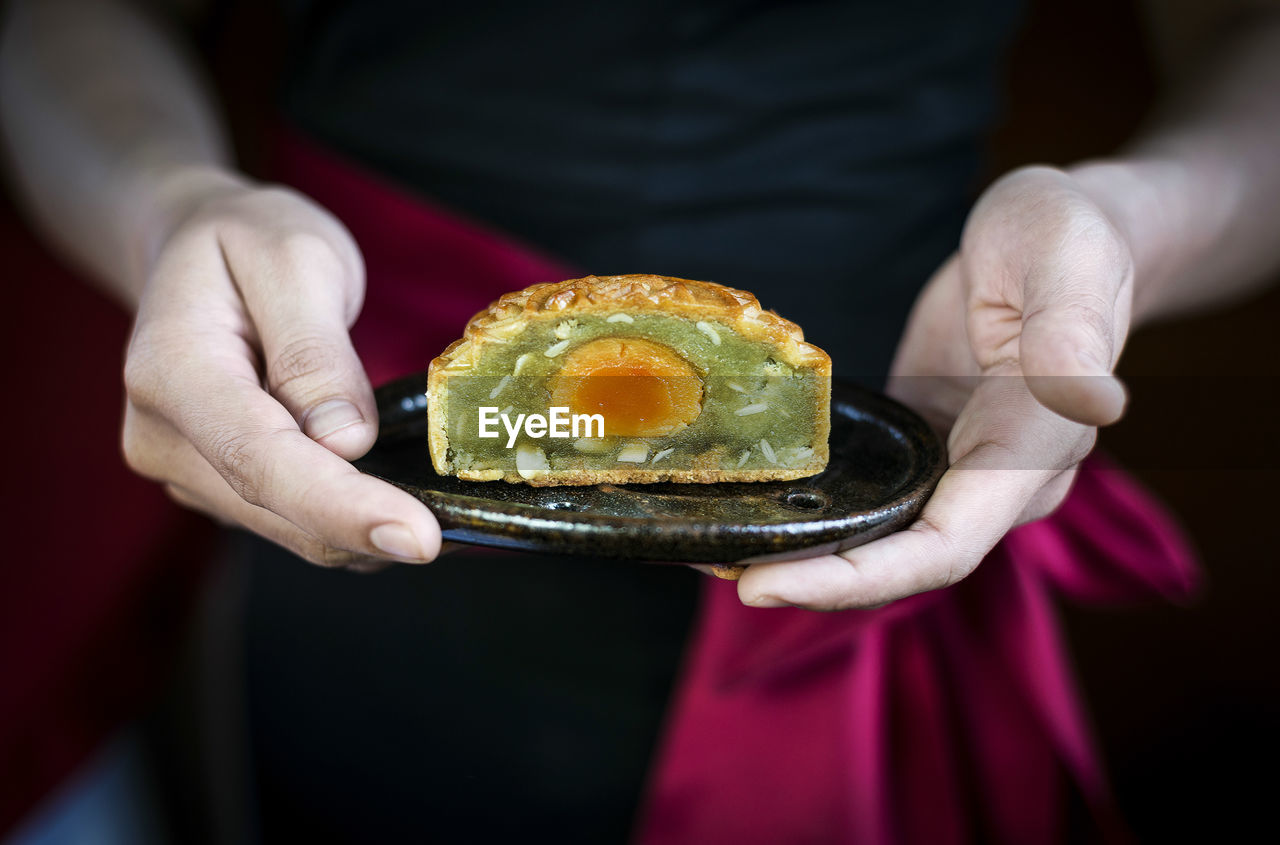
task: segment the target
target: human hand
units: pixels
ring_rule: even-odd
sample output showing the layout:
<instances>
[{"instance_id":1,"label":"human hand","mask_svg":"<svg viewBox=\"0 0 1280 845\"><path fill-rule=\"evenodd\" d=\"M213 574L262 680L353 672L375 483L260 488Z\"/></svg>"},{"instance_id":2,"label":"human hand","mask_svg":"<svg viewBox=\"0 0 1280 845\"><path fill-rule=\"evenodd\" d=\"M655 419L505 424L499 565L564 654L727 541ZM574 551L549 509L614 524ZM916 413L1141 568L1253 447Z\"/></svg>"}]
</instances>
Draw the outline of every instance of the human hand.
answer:
<instances>
[{"instance_id":1,"label":"human hand","mask_svg":"<svg viewBox=\"0 0 1280 845\"><path fill-rule=\"evenodd\" d=\"M1124 411L1125 390L1111 373L1128 331L1133 294L1133 264L1127 238L1078 181L1062 171L1039 167L1015 171L994 184L977 203L967 222L960 249L929 281L913 308L891 371L888 391L947 432L949 467L917 520L905 530L845 552L802 560L749 565L737 584L741 601L755 607L797 606L826 610L874 607L921 592L952 585L970 573L1011 527L1048 515L1066 497L1077 465L1094 446L1097 426L1115 422Z\"/></svg>"},{"instance_id":2,"label":"human hand","mask_svg":"<svg viewBox=\"0 0 1280 845\"><path fill-rule=\"evenodd\" d=\"M425 505L385 482L357 472L347 461L366 453L377 435L377 414L371 388L347 334L364 300L363 263L355 242L338 220L303 196L284 188L255 186L221 173L187 174L171 205L176 225L164 237L142 296L125 366L127 397L122 443L127 462L137 473L161 482L177 502L257 533L320 565L375 569L385 560L425 563L440 553L440 530Z\"/></svg>"}]
</instances>

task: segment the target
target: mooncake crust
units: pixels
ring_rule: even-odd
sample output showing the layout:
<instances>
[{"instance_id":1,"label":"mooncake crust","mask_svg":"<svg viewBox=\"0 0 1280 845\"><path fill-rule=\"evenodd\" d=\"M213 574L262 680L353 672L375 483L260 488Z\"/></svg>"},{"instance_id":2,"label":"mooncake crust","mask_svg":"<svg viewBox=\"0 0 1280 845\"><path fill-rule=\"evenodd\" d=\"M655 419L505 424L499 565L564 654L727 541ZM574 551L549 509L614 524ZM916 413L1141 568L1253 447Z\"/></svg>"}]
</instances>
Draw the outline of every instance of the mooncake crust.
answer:
<instances>
[{"instance_id":1,"label":"mooncake crust","mask_svg":"<svg viewBox=\"0 0 1280 845\"><path fill-rule=\"evenodd\" d=\"M795 480L816 475L825 468L829 456L815 449L815 456L807 464L792 468L750 469L697 469L662 471L651 469L550 470L531 473L527 478L515 471L491 470L457 470L448 473L463 480L480 481L503 481L536 487L611 484L648 483L714 483L780 481ZM438 465L437 472L444 472Z\"/></svg>"},{"instance_id":2,"label":"mooncake crust","mask_svg":"<svg viewBox=\"0 0 1280 845\"><path fill-rule=\"evenodd\" d=\"M764 309L753 294L716 283L648 274L608 276L591 276L552 283L542 283L505 294L467 322L463 335L432 360L428 374L428 393L434 408L448 409L448 377L475 365L486 346L508 342L536 320L569 318L576 314L624 312L656 312L698 320L716 320L748 339L772 344L777 351L779 360L795 368L811 369L824 378L831 376L831 359L823 350L805 342L802 328L773 311ZM436 471L466 480L519 482L534 486L651 482L701 483L791 480L813 476L825 467L829 457L827 441L829 422L818 434L814 457L801 466L764 469L727 469L713 465L663 472L635 467L607 469L542 471L525 477L514 471L447 469L448 438L442 413L430 415L428 427L429 451Z\"/></svg>"},{"instance_id":3,"label":"mooncake crust","mask_svg":"<svg viewBox=\"0 0 1280 845\"><path fill-rule=\"evenodd\" d=\"M626 311L667 313L691 319L713 319L729 326L748 339L771 342L778 348L780 360L796 368L811 368L824 375L831 375L831 358L820 349L805 342L802 328L761 305L753 294L716 283L656 275L636 274L611 276L591 276L554 283L543 283L505 294L469 321L461 339L449 345L432 363L430 368L470 367L486 342L502 342L520 332L534 319L558 319L575 314Z\"/></svg>"}]
</instances>

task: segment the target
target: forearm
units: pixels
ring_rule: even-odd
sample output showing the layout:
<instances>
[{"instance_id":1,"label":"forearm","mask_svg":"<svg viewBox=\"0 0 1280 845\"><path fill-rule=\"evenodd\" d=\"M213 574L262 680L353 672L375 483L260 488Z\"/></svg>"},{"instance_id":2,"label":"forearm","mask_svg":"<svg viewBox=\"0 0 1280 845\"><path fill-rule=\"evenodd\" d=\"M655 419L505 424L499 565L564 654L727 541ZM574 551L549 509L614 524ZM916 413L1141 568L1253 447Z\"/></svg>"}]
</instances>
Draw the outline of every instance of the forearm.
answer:
<instances>
[{"instance_id":1,"label":"forearm","mask_svg":"<svg viewBox=\"0 0 1280 845\"><path fill-rule=\"evenodd\" d=\"M127 306L136 303L156 249L176 221L178 205L194 185L227 180L229 153L217 115L189 60L163 28L122 0L12 0L0 43L0 121L10 178L32 220L50 242L85 269Z\"/></svg>"},{"instance_id":2,"label":"forearm","mask_svg":"<svg viewBox=\"0 0 1280 845\"><path fill-rule=\"evenodd\" d=\"M1280 241L1276 228L1280 207L1280 12L1256 16L1225 34L1194 77L1177 87L1146 131L1112 159L1084 163L1069 169L1093 200L1103 207L1129 239L1134 259L1134 324L1228 302L1248 295L1280 272Z\"/></svg>"}]
</instances>

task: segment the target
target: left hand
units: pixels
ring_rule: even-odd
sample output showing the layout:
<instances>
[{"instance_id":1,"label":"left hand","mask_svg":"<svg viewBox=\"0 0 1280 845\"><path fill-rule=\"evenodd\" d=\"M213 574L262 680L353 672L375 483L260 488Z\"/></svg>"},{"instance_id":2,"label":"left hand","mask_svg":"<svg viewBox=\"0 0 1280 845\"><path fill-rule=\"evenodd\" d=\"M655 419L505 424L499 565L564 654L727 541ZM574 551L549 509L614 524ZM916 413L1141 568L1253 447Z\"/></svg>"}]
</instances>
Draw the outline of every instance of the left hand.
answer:
<instances>
[{"instance_id":1,"label":"left hand","mask_svg":"<svg viewBox=\"0 0 1280 845\"><path fill-rule=\"evenodd\" d=\"M949 586L970 574L1011 527L1049 515L1067 495L1077 466L1096 442L1096 427L1117 421L1125 408L1125 389L1111 373L1129 329L1133 292L1133 262L1127 237L1069 173L1038 166L1015 171L995 183L976 204L966 224L960 250L937 271L916 301L891 369L888 391L949 433L947 444L949 467L917 520L903 531L844 552L801 560L749 565L737 584L741 601L755 607L797 606L825 610L876 607L917 593Z\"/></svg>"}]
</instances>

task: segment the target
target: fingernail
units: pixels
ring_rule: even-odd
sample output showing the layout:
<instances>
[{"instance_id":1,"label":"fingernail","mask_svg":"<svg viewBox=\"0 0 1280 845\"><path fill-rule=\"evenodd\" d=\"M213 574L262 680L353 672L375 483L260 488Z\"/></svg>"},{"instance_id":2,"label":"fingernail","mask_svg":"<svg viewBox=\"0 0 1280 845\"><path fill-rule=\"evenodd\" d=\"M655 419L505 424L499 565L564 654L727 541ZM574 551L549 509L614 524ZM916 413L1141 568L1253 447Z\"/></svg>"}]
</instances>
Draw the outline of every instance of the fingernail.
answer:
<instances>
[{"instance_id":1,"label":"fingernail","mask_svg":"<svg viewBox=\"0 0 1280 845\"><path fill-rule=\"evenodd\" d=\"M762 595L748 602L748 605L755 608L779 608L791 606L789 603L772 596Z\"/></svg>"},{"instance_id":2,"label":"fingernail","mask_svg":"<svg viewBox=\"0 0 1280 845\"><path fill-rule=\"evenodd\" d=\"M307 412L303 420L303 430L311 439L319 440L342 429L364 421L363 415L352 403L344 399L333 399L324 402Z\"/></svg>"},{"instance_id":3,"label":"fingernail","mask_svg":"<svg viewBox=\"0 0 1280 845\"><path fill-rule=\"evenodd\" d=\"M1109 394L1109 412L1115 419L1119 419L1123 414L1128 403L1128 392L1123 382L1115 376L1111 376L1108 380L1106 389Z\"/></svg>"},{"instance_id":4,"label":"fingernail","mask_svg":"<svg viewBox=\"0 0 1280 845\"><path fill-rule=\"evenodd\" d=\"M419 542L414 534L405 525L393 523L376 526L370 533L370 543L380 551L393 557L409 560L425 561L426 557Z\"/></svg>"}]
</instances>

